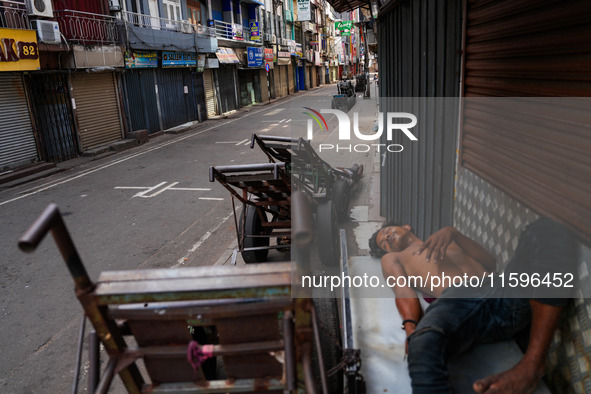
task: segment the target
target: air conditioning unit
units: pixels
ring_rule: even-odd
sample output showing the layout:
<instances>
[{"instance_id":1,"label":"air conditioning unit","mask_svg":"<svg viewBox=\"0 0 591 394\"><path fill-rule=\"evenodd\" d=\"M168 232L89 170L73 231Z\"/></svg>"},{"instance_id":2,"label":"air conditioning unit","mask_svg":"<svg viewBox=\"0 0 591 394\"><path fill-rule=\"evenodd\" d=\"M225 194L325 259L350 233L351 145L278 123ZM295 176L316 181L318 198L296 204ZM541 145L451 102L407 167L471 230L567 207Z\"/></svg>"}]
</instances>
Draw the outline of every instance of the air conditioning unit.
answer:
<instances>
[{"instance_id":1,"label":"air conditioning unit","mask_svg":"<svg viewBox=\"0 0 591 394\"><path fill-rule=\"evenodd\" d=\"M57 44L61 44L61 36L58 23L54 21L36 20L31 21L32 28L36 30L40 41L46 43Z\"/></svg>"},{"instance_id":2,"label":"air conditioning unit","mask_svg":"<svg viewBox=\"0 0 591 394\"><path fill-rule=\"evenodd\" d=\"M266 34L265 32L263 37L265 42L269 42L271 37L270 37L271 35L267 33Z\"/></svg>"},{"instance_id":3,"label":"air conditioning unit","mask_svg":"<svg viewBox=\"0 0 591 394\"><path fill-rule=\"evenodd\" d=\"M119 0L109 0L109 10L114 12L119 11L121 11L121 7L120 2Z\"/></svg>"},{"instance_id":4,"label":"air conditioning unit","mask_svg":"<svg viewBox=\"0 0 591 394\"><path fill-rule=\"evenodd\" d=\"M276 44L277 42L276 37L274 34L272 35L271 36L270 42L273 44Z\"/></svg>"},{"instance_id":5,"label":"air conditioning unit","mask_svg":"<svg viewBox=\"0 0 591 394\"><path fill-rule=\"evenodd\" d=\"M287 39L282 38L281 41L281 45L283 46L287 46Z\"/></svg>"},{"instance_id":6,"label":"air conditioning unit","mask_svg":"<svg viewBox=\"0 0 591 394\"><path fill-rule=\"evenodd\" d=\"M31 15L45 17L49 17L49 18L53 17L53 9L52 5L51 0L26 0L26 6L28 15Z\"/></svg>"}]
</instances>

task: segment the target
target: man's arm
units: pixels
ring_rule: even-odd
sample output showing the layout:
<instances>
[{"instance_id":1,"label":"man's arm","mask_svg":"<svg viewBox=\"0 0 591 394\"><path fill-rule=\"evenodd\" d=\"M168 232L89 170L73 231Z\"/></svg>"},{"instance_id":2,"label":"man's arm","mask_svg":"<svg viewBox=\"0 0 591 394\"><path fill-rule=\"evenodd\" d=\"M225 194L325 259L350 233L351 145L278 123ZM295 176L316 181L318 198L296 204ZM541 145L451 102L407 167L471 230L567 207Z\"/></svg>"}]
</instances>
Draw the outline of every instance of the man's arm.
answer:
<instances>
[{"instance_id":1,"label":"man's arm","mask_svg":"<svg viewBox=\"0 0 591 394\"><path fill-rule=\"evenodd\" d=\"M441 229L430 236L417 251L418 255L425 251L427 262L433 257L433 261L442 260L445 256L447 248L453 241L467 254L482 265L488 271L494 271L496 266L495 257L490 254L485 248L475 241L465 236L453 227L449 226Z\"/></svg>"},{"instance_id":2,"label":"man's arm","mask_svg":"<svg viewBox=\"0 0 591 394\"><path fill-rule=\"evenodd\" d=\"M394 290L396 306L403 321L409 319L418 322L422 316L423 312L418 298L417 297L415 290L409 287L399 287L397 286L392 288ZM388 253L382 257L382 272L385 280L389 277L397 277L402 276L406 277L406 273L402 265L398 262L396 253ZM404 328L408 337L416 328L415 324L410 322L404 325Z\"/></svg>"}]
</instances>

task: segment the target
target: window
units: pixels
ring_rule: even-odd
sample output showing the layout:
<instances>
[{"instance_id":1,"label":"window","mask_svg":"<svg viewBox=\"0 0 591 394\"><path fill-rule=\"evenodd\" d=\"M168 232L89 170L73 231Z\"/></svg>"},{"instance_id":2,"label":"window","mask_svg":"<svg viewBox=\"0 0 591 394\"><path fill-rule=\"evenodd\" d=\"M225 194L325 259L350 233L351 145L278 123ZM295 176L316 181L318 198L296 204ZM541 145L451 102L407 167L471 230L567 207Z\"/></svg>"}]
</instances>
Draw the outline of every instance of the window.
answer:
<instances>
[{"instance_id":1,"label":"window","mask_svg":"<svg viewBox=\"0 0 591 394\"><path fill-rule=\"evenodd\" d=\"M174 20L176 21L181 20L181 13L180 0L163 0L164 14L164 18L167 19Z\"/></svg>"},{"instance_id":2,"label":"window","mask_svg":"<svg viewBox=\"0 0 591 394\"><path fill-rule=\"evenodd\" d=\"M188 6L189 20L193 25L201 25L201 11L200 6L196 7L190 6Z\"/></svg>"}]
</instances>

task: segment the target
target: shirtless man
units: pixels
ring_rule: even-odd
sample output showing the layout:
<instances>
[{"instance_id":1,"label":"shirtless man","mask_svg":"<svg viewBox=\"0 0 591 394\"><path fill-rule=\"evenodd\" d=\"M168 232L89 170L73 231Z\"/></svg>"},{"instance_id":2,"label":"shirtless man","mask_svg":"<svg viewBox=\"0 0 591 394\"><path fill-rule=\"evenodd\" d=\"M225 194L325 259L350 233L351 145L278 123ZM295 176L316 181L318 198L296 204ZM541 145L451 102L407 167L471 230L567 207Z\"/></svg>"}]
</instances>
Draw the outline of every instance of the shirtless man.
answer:
<instances>
[{"instance_id":1,"label":"shirtless man","mask_svg":"<svg viewBox=\"0 0 591 394\"><path fill-rule=\"evenodd\" d=\"M474 344L498 341L511 337L531 323L529 344L523 359L510 370L476 381L472 388L479 393L531 393L544 373L546 357L553 334L567 299L532 298L528 299L506 297L495 288L446 288L447 283L440 287L415 289L439 298L430 305L424 315L414 288L395 287L396 304L403 321L402 327L407 335L409 371L414 393L451 393L446 364L450 356L463 352ZM461 276L465 274L478 276L495 270L495 259L478 243L468 238L452 227L443 228L432 235L424 242L410 231L410 225L394 226L386 225L370 239L370 248L373 256L381 257L383 276L417 275L424 278L435 275ZM545 270L557 266L572 268L575 258L575 247L569 233L561 226L547 219L540 219L526 229L522 235L516 254L506 269L540 267Z\"/></svg>"}]
</instances>

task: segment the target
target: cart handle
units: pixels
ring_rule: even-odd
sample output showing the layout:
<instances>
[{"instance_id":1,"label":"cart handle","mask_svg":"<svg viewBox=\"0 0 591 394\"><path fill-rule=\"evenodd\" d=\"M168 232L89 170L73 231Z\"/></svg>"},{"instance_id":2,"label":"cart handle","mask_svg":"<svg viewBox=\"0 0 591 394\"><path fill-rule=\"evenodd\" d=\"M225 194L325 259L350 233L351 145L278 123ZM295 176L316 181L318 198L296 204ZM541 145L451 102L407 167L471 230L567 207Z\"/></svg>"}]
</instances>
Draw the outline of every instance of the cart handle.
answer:
<instances>
[{"instance_id":1,"label":"cart handle","mask_svg":"<svg viewBox=\"0 0 591 394\"><path fill-rule=\"evenodd\" d=\"M273 170L274 176L277 180L279 176L279 168L285 168L285 162L278 162L276 163L250 164L237 165L217 166L216 167L212 166L209 167L209 178L210 182L215 182L215 174L216 172L221 174L231 172L241 172L260 171Z\"/></svg>"},{"instance_id":2,"label":"cart handle","mask_svg":"<svg viewBox=\"0 0 591 394\"><path fill-rule=\"evenodd\" d=\"M298 139L290 138L291 137L273 136L259 136L254 133L253 132L251 139L250 148L253 149L255 144L255 142L258 138L259 141L264 141L283 142L295 144L298 143Z\"/></svg>"},{"instance_id":3,"label":"cart handle","mask_svg":"<svg viewBox=\"0 0 591 394\"><path fill-rule=\"evenodd\" d=\"M55 203L50 203L26 232L21 237L18 242L20 249L25 252L30 253L34 251L49 231L51 231L52 235L76 285L76 290L81 292L89 290L93 285L89 277L71 238L58 207Z\"/></svg>"}]
</instances>

